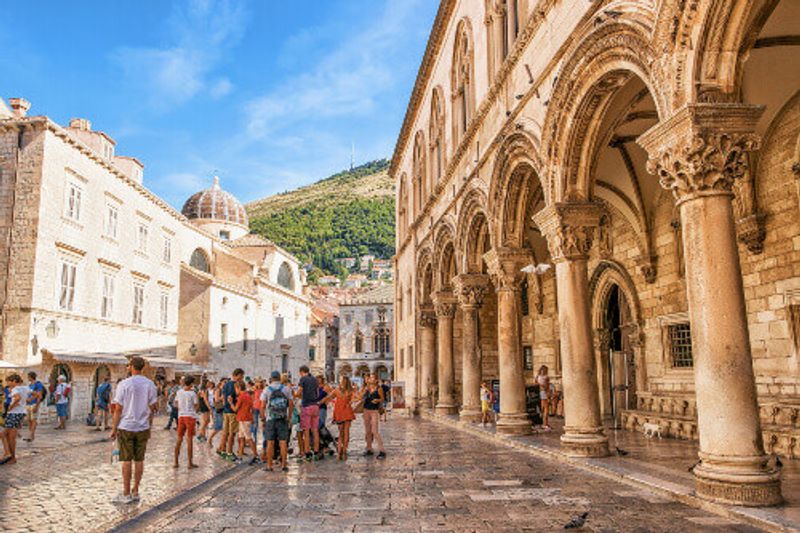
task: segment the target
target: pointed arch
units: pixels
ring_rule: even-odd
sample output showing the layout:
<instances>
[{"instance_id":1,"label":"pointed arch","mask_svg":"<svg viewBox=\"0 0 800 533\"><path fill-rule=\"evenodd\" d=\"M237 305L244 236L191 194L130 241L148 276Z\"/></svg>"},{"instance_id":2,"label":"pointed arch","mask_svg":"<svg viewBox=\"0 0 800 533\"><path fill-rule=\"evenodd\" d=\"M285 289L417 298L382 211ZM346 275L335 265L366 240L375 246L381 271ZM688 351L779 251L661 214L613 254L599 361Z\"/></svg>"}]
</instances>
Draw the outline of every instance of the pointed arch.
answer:
<instances>
[{"instance_id":1,"label":"pointed arch","mask_svg":"<svg viewBox=\"0 0 800 533\"><path fill-rule=\"evenodd\" d=\"M483 273L484 269L483 255L492 247L490 224L486 209L487 201L485 193L481 189L475 188L466 194L459 211L457 226L456 225L458 247L462 252L459 258L459 270L464 273Z\"/></svg>"},{"instance_id":2,"label":"pointed arch","mask_svg":"<svg viewBox=\"0 0 800 533\"><path fill-rule=\"evenodd\" d=\"M460 20L456 28L455 40L451 68L451 91L452 142L454 151L466 132L475 110L474 47L472 25L470 19L466 17Z\"/></svg>"},{"instance_id":3,"label":"pointed arch","mask_svg":"<svg viewBox=\"0 0 800 533\"><path fill-rule=\"evenodd\" d=\"M434 231L434 248L433 263L435 268L434 273L434 290L448 290L452 288L452 278L459 273L456 265L457 251L455 244L455 234L454 225L450 217L444 217L437 225Z\"/></svg>"},{"instance_id":4,"label":"pointed arch","mask_svg":"<svg viewBox=\"0 0 800 533\"><path fill-rule=\"evenodd\" d=\"M426 203L431 191L428 179L425 137L424 132L420 129L416 134L414 144L412 160L412 166L413 194L414 198L413 219L416 220L420 215Z\"/></svg>"},{"instance_id":5,"label":"pointed arch","mask_svg":"<svg viewBox=\"0 0 800 533\"><path fill-rule=\"evenodd\" d=\"M419 302L419 306L423 307L432 305L432 295L435 289L434 285L434 281L432 252L430 246L426 246L419 252L416 264L416 276L417 302Z\"/></svg>"},{"instance_id":6,"label":"pointed arch","mask_svg":"<svg viewBox=\"0 0 800 533\"><path fill-rule=\"evenodd\" d=\"M398 193L397 214L397 228L398 242L402 242L406 235L408 230L409 220L409 202L408 191L407 176L404 172L400 178L400 184Z\"/></svg>"},{"instance_id":7,"label":"pointed arch","mask_svg":"<svg viewBox=\"0 0 800 533\"><path fill-rule=\"evenodd\" d=\"M441 86L437 86L432 92L431 105L431 113L429 125L430 159L430 175L431 193L441 180L444 174L446 166L445 121L444 102L443 90Z\"/></svg>"}]
</instances>

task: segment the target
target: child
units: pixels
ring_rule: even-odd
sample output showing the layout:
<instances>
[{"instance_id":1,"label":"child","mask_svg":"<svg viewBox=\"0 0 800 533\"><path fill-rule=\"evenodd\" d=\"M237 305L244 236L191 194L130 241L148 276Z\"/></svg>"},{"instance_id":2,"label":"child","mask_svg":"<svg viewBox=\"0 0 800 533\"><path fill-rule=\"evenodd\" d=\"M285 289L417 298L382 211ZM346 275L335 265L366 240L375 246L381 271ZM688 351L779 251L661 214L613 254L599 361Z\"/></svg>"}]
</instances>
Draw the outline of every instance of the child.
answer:
<instances>
[{"instance_id":1,"label":"child","mask_svg":"<svg viewBox=\"0 0 800 533\"><path fill-rule=\"evenodd\" d=\"M23 385L22 379L18 374L14 373L5 378L10 392L7 393L10 400L5 418L2 438L5 455L0 464L12 464L16 463L16 444L17 432L21 428L26 412L26 405L30 391L28 387Z\"/></svg>"},{"instance_id":2,"label":"child","mask_svg":"<svg viewBox=\"0 0 800 533\"><path fill-rule=\"evenodd\" d=\"M184 436L186 436L187 440L188 469L198 468L193 462L193 438L195 434L196 422L197 417L198 397L193 387L194 381L194 376L185 376L183 379L183 388L176 392L173 408L177 410L178 415L177 434L177 440L174 453L174 468L179 468L179 458Z\"/></svg>"},{"instance_id":3,"label":"child","mask_svg":"<svg viewBox=\"0 0 800 533\"><path fill-rule=\"evenodd\" d=\"M239 393L235 409L238 425L239 457L243 457L245 444L249 445L252 451L253 456L250 462L251 465L257 464L259 460L255 441L252 436L251 427L253 416L252 410L253 400L251 395L247 390L247 385L240 381L237 385Z\"/></svg>"}]
</instances>

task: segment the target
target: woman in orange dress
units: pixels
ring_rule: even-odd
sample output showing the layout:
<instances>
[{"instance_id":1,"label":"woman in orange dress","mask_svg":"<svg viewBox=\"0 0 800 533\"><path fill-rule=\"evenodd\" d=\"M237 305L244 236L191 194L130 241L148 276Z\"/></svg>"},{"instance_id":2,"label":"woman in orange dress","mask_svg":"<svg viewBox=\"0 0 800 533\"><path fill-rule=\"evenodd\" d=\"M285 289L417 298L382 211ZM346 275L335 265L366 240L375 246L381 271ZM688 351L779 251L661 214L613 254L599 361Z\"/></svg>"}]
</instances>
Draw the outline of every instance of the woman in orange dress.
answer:
<instances>
[{"instance_id":1,"label":"woman in orange dress","mask_svg":"<svg viewBox=\"0 0 800 533\"><path fill-rule=\"evenodd\" d=\"M340 377L339 386L330 393L322 402L325 403L335 400L333 415L333 422L339 426L338 451L338 460L346 460L350 436L350 427L353 420L355 420L355 415L352 404L355 398L355 392L349 377L344 375Z\"/></svg>"}]
</instances>

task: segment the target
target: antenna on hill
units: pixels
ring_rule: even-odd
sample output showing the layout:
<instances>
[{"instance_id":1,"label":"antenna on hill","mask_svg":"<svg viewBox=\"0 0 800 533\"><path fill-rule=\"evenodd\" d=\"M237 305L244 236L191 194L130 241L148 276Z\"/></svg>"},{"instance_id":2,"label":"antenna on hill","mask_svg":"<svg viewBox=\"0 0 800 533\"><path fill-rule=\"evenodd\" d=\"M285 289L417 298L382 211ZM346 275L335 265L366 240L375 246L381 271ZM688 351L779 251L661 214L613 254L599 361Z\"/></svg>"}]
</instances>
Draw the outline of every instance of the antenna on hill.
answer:
<instances>
[{"instance_id":1,"label":"antenna on hill","mask_svg":"<svg viewBox=\"0 0 800 533\"><path fill-rule=\"evenodd\" d=\"M351 156L350 167L350 171L351 173L354 169L354 142L351 142Z\"/></svg>"}]
</instances>

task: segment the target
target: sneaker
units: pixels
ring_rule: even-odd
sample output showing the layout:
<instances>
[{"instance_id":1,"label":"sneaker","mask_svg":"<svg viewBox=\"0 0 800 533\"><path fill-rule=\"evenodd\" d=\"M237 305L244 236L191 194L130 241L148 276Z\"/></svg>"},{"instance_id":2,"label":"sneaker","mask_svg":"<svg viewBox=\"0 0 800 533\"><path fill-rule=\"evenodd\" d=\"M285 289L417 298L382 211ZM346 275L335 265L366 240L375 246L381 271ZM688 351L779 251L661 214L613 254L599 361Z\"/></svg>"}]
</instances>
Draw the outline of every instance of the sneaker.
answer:
<instances>
[{"instance_id":1,"label":"sneaker","mask_svg":"<svg viewBox=\"0 0 800 533\"><path fill-rule=\"evenodd\" d=\"M250 465L255 465L259 464L260 461L258 457L253 457L249 462Z\"/></svg>"},{"instance_id":2,"label":"sneaker","mask_svg":"<svg viewBox=\"0 0 800 533\"><path fill-rule=\"evenodd\" d=\"M371 450L367 450L361 455L366 456L370 456L374 455L374 452Z\"/></svg>"},{"instance_id":3,"label":"sneaker","mask_svg":"<svg viewBox=\"0 0 800 533\"><path fill-rule=\"evenodd\" d=\"M386 457L386 453L382 451L378 453L377 458L378 459L385 459Z\"/></svg>"},{"instance_id":4,"label":"sneaker","mask_svg":"<svg viewBox=\"0 0 800 533\"><path fill-rule=\"evenodd\" d=\"M282 466L282 471L284 472L288 472L289 469L288 466L284 466L283 468Z\"/></svg>"},{"instance_id":5,"label":"sneaker","mask_svg":"<svg viewBox=\"0 0 800 533\"><path fill-rule=\"evenodd\" d=\"M131 496L120 493L112 499L112 503L119 504L128 504L133 503L133 500Z\"/></svg>"},{"instance_id":6,"label":"sneaker","mask_svg":"<svg viewBox=\"0 0 800 533\"><path fill-rule=\"evenodd\" d=\"M139 502L140 500L140 495L138 494L130 494L131 502Z\"/></svg>"}]
</instances>

